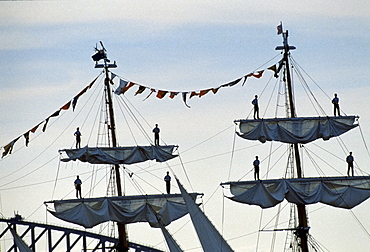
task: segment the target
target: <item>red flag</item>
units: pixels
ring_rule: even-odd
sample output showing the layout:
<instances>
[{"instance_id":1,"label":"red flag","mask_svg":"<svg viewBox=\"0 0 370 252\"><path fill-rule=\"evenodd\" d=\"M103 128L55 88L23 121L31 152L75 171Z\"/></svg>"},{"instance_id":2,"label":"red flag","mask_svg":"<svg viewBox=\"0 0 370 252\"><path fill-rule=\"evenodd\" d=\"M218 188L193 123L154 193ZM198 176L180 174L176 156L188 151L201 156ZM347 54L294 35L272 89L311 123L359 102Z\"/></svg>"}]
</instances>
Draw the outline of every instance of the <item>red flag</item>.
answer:
<instances>
[{"instance_id":1,"label":"red flag","mask_svg":"<svg viewBox=\"0 0 370 252\"><path fill-rule=\"evenodd\" d=\"M280 35L283 31L282 23L280 23L277 27L277 35Z\"/></svg>"},{"instance_id":2,"label":"red flag","mask_svg":"<svg viewBox=\"0 0 370 252\"><path fill-rule=\"evenodd\" d=\"M170 96L168 96L172 99L177 95L180 93L178 92L170 92Z\"/></svg>"},{"instance_id":3,"label":"red flag","mask_svg":"<svg viewBox=\"0 0 370 252\"><path fill-rule=\"evenodd\" d=\"M71 104L71 101L69 101L69 102L62 106L61 109L62 110L68 110Z\"/></svg>"},{"instance_id":4,"label":"red flag","mask_svg":"<svg viewBox=\"0 0 370 252\"><path fill-rule=\"evenodd\" d=\"M168 92L169 91L166 91L158 90L156 97L160 99L164 98L165 96Z\"/></svg>"},{"instance_id":5,"label":"red flag","mask_svg":"<svg viewBox=\"0 0 370 252\"><path fill-rule=\"evenodd\" d=\"M129 82L127 86L126 86L122 89L121 94L123 94L130 88L136 84L132 82Z\"/></svg>"},{"instance_id":6,"label":"red flag","mask_svg":"<svg viewBox=\"0 0 370 252\"><path fill-rule=\"evenodd\" d=\"M201 90L199 94L199 97L201 97L208 93L210 90L212 90L212 89L208 89L206 90Z\"/></svg>"},{"instance_id":7,"label":"red flag","mask_svg":"<svg viewBox=\"0 0 370 252\"><path fill-rule=\"evenodd\" d=\"M253 77L257 78L261 78L264 71L265 70L260 70L262 71L259 71L255 73L253 73Z\"/></svg>"},{"instance_id":8,"label":"red flag","mask_svg":"<svg viewBox=\"0 0 370 252\"><path fill-rule=\"evenodd\" d=\"M194 96L199 96L199 93L197 93L194 91L192 91L189 98L190 99Z\"/></svg>"}]
</instances>

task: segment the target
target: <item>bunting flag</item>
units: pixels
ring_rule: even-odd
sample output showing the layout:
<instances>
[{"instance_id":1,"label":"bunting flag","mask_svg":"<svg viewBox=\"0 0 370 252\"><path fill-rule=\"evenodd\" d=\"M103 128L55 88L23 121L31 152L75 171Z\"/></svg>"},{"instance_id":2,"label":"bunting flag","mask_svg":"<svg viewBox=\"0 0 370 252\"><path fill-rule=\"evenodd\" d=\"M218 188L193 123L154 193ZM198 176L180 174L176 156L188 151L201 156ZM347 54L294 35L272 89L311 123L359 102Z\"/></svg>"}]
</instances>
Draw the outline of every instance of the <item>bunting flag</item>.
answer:
<instances>
[{"instance_id":1,"label":"bunting flag","mask_svg":"<svg viewBox=\"0 0 370 252\"><path fill-rule=\"evenodd\" d=\"M71 101L68 102L59 109L63 110L68 110L71 104Z\"/></svg>"},{"instance_id":2,"label":"bunting flag","mask_svg":"<svg viewBox=\"0 0 370 252\"><path fill-rule=\"evenodd\" d=\"M140 85L138 89L135 94L135 96L139 94L140 94L145 91L146 87Z\"/></svg>"},{"instance_id":3,"label":"bunting flag","mask_svg":"<svg viewBox=\"0 0 370 252\"><path fill-rule=\"evenodd\" d=\"M55 112L50 116L46 119L45 118L45 122L42 130L44 133L46 130L46 128L50 118L53 117L59 116L61 110L59 110Z\"/></svg>"},{"instance_id":4,"label":"bunting flag","mask_svg":"<svg viewBox=\"0 0 370 252\"><path fill-rule=\"evenodd\" d=\"M30 131L29 131L24 134L25 141L26 139L25 143L26 147L28 147L29 139L29 135Z\"/></svg>"},{"instance_id":5,"label":"bunting flag","mask_svg":"<svg viewBox=\"0 0 370 252\"><path fill-rule=\"evenodd\" d=\"M189 108L191 107L186 103L186 100L187 92L182 92L183 101L185 105Z\"/></svg>"},{"instance_id":6,"label":"bunting flag","mask_svg":"<svg viewBox=\"0 0 370 252\"><path fill-rule=\"evenodd\" d=\"M2 148L4 148L4 152L2 154L2 158L7 155L10 154L11 154L11 153L13 149L13 147L15 143L20 137L19 137L15 139L5 146Z\"/></svg>"},{"instance_id":7,"label":"bunting flag","mask_svg":"<svg viewBox=\"0 0 370 252\"><path fill-rule=\"evenodd\" d=\"M277 35L278 35L282 34L283 30L282 24L280 21L280 23L277 27Z\"/></svg>"},{"instance_id":8,"label":"bunting flag","mask_svg":"<svg viewBox=\"0 0 370 252\"><path fill-rule=\"evenodd\" d=\"M32 133L36 133L35 132L39 126L42 122L40 123L34 127L30 130Z\"/></svg>"},{"instance_id":9,"label":"bunting flag","mask_svg":"<svg viewBox=\"0 0 370 252\"><path fill-rule=\"evenodd\" d=\"M30 136L30 132L35 133L39 126L43 123L44 123L44 125L42 131L45 132L49 121L51 117L55 117L60 115L61 110L69 110L71 103L74 111L78 98L81 96L89 89L90 89L99 77L103 72L101 72L93 81L74 97L72 101L71 100L69 101L58 110L56 111L51 115L43 121L41 122L25 133L23 135L25 139L25 143L26 147L28 147ZM11 154L13 147L15 143L22 135L21 135L5 146L1 147L4 148L4 152L2 153L2 157L7 156L5 155Z\"/></svg>"},{"instance_id":10,"label":"bunting flag","mask_svg":"<svg viewBox=\"0 0 370 252\"><path fill-rule=\"evenodd\" d=\"M169 98L173 99L175 96L179 94L179 92L170 92L170 94Z\"/></svg>"},{"instance_id":11,"label":"bunting flag","mask_svg":"<svg viewBox=\"0 0 370 252\"><path fill-rule=\"evenodd\" d=\"M151 91L148 95L143 101L144 101L150 97L155 91L156 93L156 90L155 89L151 89Z\"/></svg>"},{"instance_id":12,"label":"bunting flag","mask_svg":"<svg viewBox=\"0 0 370 252\"><path fill-rule=\"evenodd\" d=\"M81 92L74 97L72 103L73 110L74 112L77 102L77 101L81 95L82 96L90 87L90 85L86 87L81 91Z\"/></svg>"},{"instance_id":13,"label":"bunting flag","mask_svg":"<svg viewBox=\"0 0 370 252\"><path fill-rule=\"evenodd\" d=\"M169 91L165 91L159 90L157 93L156 97L160 99L164 98L165 96L168 92Z\"/></svg>"},{"instance_id":14,"label":"bunting flag","mask_svg":"<svg viewBox=\"0 0 370 252\"><path fill-rule=\"evenodd\" d=\"M134 95L142 94L147 88L150 92L143 101L147 100L154 92L158 93L156 95L157 98L162 99L169 93L169 98L172 99L180 93L176 91L160 90L149 87L129 81L122 79L117 75L112 73L112 79L117 76L120 80L120 86L116 89L114 93L118 95L123 94L130 88L137 84L138 88ZM199 91L187 91L181 92L182 94L183 100L186 106L190 108L186 103L187 95L189 94L189 99L195 96L200 98L212 91L213 94L216 94L220 88L229 87L233 87L239 83L243 80L242 85L243 87L249 77L260 78L263 76L265 69L258 71L254 71L250 73L232 81L213 88L203 89ZM266 68L275 72L274 76L278 78L278 73L281 69L281 61L279 61L280 64L278 68L276 64Z\"/></svg>"}]
</instances>

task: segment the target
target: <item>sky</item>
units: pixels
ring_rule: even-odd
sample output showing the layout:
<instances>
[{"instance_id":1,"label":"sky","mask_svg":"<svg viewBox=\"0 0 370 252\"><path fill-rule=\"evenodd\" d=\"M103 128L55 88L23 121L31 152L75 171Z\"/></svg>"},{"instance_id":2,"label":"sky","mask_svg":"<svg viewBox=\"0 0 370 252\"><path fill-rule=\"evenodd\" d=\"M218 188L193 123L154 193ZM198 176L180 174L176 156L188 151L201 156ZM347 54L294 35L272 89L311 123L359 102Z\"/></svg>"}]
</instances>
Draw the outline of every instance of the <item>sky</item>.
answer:
<instances>
[{"instance_id":1,"label":"sky","mask_svg":"<svg viewBox=\"0 0 370 252\"><path fill-rule=\"evenodd\" d=\"M118 68L111 70L119 77L158 90L181 91L198 91L227 83L254 71L265 69L279 61L281 53L274 48L282 43L282 38L276 34L276 27L281 21L285 30L289 30L289 43L297 48L292 53L293 58L308 75L306 79L327 115L332 115L331 97L338 92L341 109L346 115L360 115L360 126L340 138L305 145L306 150L319 153L312 156L319 166L319 171L310 165L310 161L304 161L305 176L340 176L346 173L345 158L349 150L353 151L356 163L356 175L368 174L370 158L367 148L370 131L370 115L366 101L370 94L369 75L370 36L370 5L368 1L308 1L160 1L0 1L0 147L4 146L42 121L75 96L100 73L91 59L96 44L103 40L110 59L117 61ZM186 102L191 108L186 107L180 97L159 99L153 96L143 101L147 94L134 96L134 90L129 90L124 96L137 110L150 141L152 137L151 130L157 122L161 130L161 140L168 144L178 144L181 159L169 161L170 166L151 163L126 168L135 173L134 178L144 193L164 193L163 177L168 169L179 178L188 190L204 193L202 208L235 251L270 251L271 232L256 232L261 229L272 230L277 208L261 211L259 207L237 204L222 196L229 193L218 185L222 182L243 179L252 180L251 165L256 154L261 157L261 174L266 178L281 178L284 173L284 152L269 156L270 149L281 146L247 141L235 137L234 120L251 116L252 107L250 103L255 94L259 94L262 117L274 117L275 97L271 99L276 80L267 71L261 79L248 79L246 84L222 89L216 94L208 94L202 98L194 97ZM65 111L57 118L51 119L46 133L38 132L31 136L29 147L24 147L23 137L16 143L13 153L0 160L0 211L5 218L11 217L17 211L28 220L53 223L74 227L47 214L43 202L47 200L74 197L73 180L78 173L83 181L83 195L90 193L96 197L105 195L104 182L106 170L99 171L93 179L91 169L78 162L67 165L59 162L58 150L72 147L75 127L82 127L82 145L97 143L90 130L92 123L82 114L88 112L101 82L100 77L94 89L88 91L79 101L76 111ZM351 210L337 209L319 204L308 207L310 233L328 251L362 251L366 247L370 247L369 202L365 202ZM168 227L185 251L202 251L188 220L186 216L178 223L173 223ZM147 223L129 227L130 239L166 249L159 230L149 230ZM316 113L305 98L305 91L298 85L295 90L298 116L311 116ZM117 119L119 144L131 145L136 143L125 128L125 119ZM278 227L286 228L290 208L283 203ZM280 252L284 246L286 233L278 232L275 250ZM135 193L129 180L125 178L124 184L128 194ZM146 137L137 137L136 142L147 144ZM92 190L90 186L103 180ZM173 192L180 192L174 185ZM267 174L268 165L272 167Z\"/></svg>"}]
</instances>

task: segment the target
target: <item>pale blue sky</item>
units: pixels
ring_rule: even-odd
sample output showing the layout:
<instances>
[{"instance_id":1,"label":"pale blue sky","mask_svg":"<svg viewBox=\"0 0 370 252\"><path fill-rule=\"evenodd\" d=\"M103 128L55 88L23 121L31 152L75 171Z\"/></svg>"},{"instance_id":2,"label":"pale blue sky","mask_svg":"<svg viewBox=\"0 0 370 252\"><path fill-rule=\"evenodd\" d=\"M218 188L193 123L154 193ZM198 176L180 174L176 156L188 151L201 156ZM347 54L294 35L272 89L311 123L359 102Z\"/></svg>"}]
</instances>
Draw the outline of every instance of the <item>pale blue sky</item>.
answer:
<instances>
[{"instance_id":1,"label":"pale blue sky","mask_svg":"<svg viewBox=\"0 0 370 252\"><path fill-rule=\"evenodd\" d=\"M368 1L279 1L53 1L0 1L0 113L0 147L5 145L43 120L72 98L99 74L91 58L95 44L103 40L111 60L116 60L119 67L113 71L121 77L153 88L178 91L189 91L215 87L256 70L279 53L273 49L283 41L276 33L276 27L281 20L285 29L290 30L289 42L298 48L292 53L294 58L325 92L331 97L335 91L339 94L341 107L348 114L360 114L360 124L366 141L370 136L370 115L367 102L370 92L369 80L370 30L370 5ZM256 152L263 157L267 156L269 144L252 148L241 139L236 139L236 148L240 149L229 177L230 153L233 143L233 120L246 117L251 109L250 100L264 88L270 75L261 79L248 81L246 85L220 90L217 94L189 100L190 110L183 105L181 98L159 100L154 96L143 102L144 95L135 97L131 89L126 97L136 105L151 126L159 122L165 142L180 145L186 170L193 184L189 184L182 169L178 165L173 169L187 187L204 193L205 210L219 230L224 230L225 237L236 251L255 251L256 235L260 211L257 207L241 206L227 200L223 203L219 182L239 179L247 172ZM55 123L26 148L21 148L23 141L14 148L20 150L0 161L0 179L1 212L8 218L16 210L33 220L45 221L45 206L35 211L45 201L50 199L56 173L58 149L68 147L73 140L73 132L66 133L45 153L49 154L26 165L58 135L66 116L68 120L73 115L67 115ZM330 251L357 251L370 246L369 236L363 231L349 211L318 206L310 216L311 233ZM359 129L345 137L361 169L368 173L369 156L364 148ZM369 203L365 202L352 211L369 232ZM198 242L190 242L180 233L175 237L186 251L200 251ZM60 171L65 177L88 172L76 164L71 168L64 168ZM330 101L315 88L327 114L333 113ZM303 104L298 106L298 114L312 115ZM68 192L57 186L55 194L63 198ZM261 99L261 107L269 101L266 93ZM345 172L344 160L335 167ZM167 168L162 166L157 175L161 178ZM25 177L21 177L46 163L44 167ZM145 242L164 248L163 242ZM314 176L316 171L307 168L307 175ZM297 104L303 95L297 88ZM269 246L263 246L257 251L269 251ZM221 211L224 207L226 217L223 223ZM63 181L68 189L72 179ZM30 184L47 181L51 182L34 186ZM195 160L212 156L216 157L196 162ZM328 175L340 175L328 169ZM285 242L285 235L280 234L279 239ZM282 170L271 176L281 176ZM280 242L276 250L283 250ZM327 161L334 162L328 154ZM337 154L345 157L345 151ZM339 145L332 139L330 144ZM192 147L210 138L205 143ZM141 240L133 235L132 240ZM72 131L77 125L70 125ZM224 129L228 130L214 137ZM278 61L278 56L270 65ZM28 185L24 189L17 186ZM50 217L49 221L58 222ZM126 141L124 133L122 143Z\"/></svg>"}]
</instances>

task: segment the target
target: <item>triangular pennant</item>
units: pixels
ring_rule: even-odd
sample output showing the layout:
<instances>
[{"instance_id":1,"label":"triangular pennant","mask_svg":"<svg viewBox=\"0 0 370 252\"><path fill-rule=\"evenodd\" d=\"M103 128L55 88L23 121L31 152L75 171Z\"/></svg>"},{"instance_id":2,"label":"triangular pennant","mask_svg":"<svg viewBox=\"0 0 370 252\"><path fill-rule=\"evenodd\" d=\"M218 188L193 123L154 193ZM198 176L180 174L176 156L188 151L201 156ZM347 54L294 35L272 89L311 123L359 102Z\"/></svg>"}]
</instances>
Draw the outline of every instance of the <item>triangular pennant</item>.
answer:
<instances>
[{"instance_id":1,"label":"triangular pennant","mask_svg":"<svg viewBox=\"0 0 370 252\"><path fill-rule=\"evenodd\" d=\"M273 71L274 73L274 77L277 78L278 78L278 73L276 65L274 65L266 69Z\"/></svg>"},{"instance_id":2,"label":"triangular pennant","mask_svg":"<svg viewBox=\"0 0 370 252\"><path fill-rule=\"evenodd\" d=\"M71 104L71 101L68 102L60 108L62 109L60 110L68 110Z\"/></svg>"},{"instance_id":3,"label":"triangular pennant","mask_svg":"<svg viewBox=\"0 0 370 252\"><path fill-rule=\"evenodd\" d=\"M102 73L102 71L88 86L89 90L91 88L98 78Z\"/></svg>"},{"instance_id":4,"label":"triangular pennant","mask_svg":"<svg viewBox=\"0 0 370 252\"><path fill-rule=\"evenodd\" d=\"M217 87L219 88L213 88L212 91L215 95L221 87Z\"/></svg>"},{"instance_id":5,"label":"triangular pennant","mask_svg":"<svg viewBox=\"0 0 370 252\"><path fill-rule=\"evenodd\" d=\"M150 97L155 91L156 93L156 90L155 89L151 89L151 91L148 95L143 101L144 101Z\"/></svg>"},{"instance_id":6,"label":"triangular pennant","mask_svg":"<svg viewBox=\"0 0 370 252\"><path fill-rule=\"evenodd\" d=\"M121 94L123 94L130 88L135 85L136 85L136 83L130 82L129 81L128 85L123 88Z\"/></svg>"},{"instance_id":7,"label":"triangular pennant","mask_svg":"<svg viewBox=\"0 0 370 252\"><path fill-rule=\"evenodd\" d=\"M164 98L165 96L168 92L169 91L158 90L156 97L160 99Z\"/></svg>"},{"instance_id":8,"label":"triangular pennant","mask_svg":"<svg viewBox=\"0 0 370 252\"><path fill-rule=\"evenodd\" d=\"M241 78L238 79L233 81L225 84L221 85L221 87L230 87L235 85L240 82Z\"/></svg>"},{"instance_id":9,"label":"triangular pennant","mask_svg":"<svg viewBox=\"0 0 370 252\"><path fill-rule=\"evenodd\" d=\"M135 94L135 96L144 92L146 88L145 86L141 86L141 84Z\"/></svg>"},{"instance_id":10,"label":"triangular pennant","mask_svg":"<svg viewBox=\"0 0 370 252\"><path fill-rule=\"evenodd\" d=\"M45 119L45 123L42 130L44 133L46 130L47 125L49 121L50 116L49 118Z\"/></svg>"},{"instance_id":11,"label":"triangular pennant","mask_svg":"<svg viewBox=\"0 0 370 252\"><path fill-rule=\"evenodd\" d=\"M211 90L212 90L211 87L210 89L202 90L200 90L199 95L199 97L201 97L205 95Z\"/></svg>"},{"instance_id":12,"label":"triangular pennant","mask_svg":"<svg viewBox=\"0 0 370 252\"><path fill-rule=\"evenodd\" d=\"M28 147L29 141L29 135L30 131L29 131L25 133L24 136L24 137L26 141L25 143L26 147Z\"/></svg>"},{"instance_id":13,"label":"triangular pennant","mask_svg":"<svg viewBox=\"0 0 370 252\"><path fill-rule=\"evenodd\" d=\"M247 80L247 78L253 76L253 73L249 73L251 74L248 74L244 76L244 80L242 86L244 86L244 85Z\"/></svg>"},{"instance_id":14,"label":"triangular pennant","mask_svg":"<svg viewBox=\"0 0 370 252\"><path fill-rule=\"evenodd\" d=\"M39 126L42 122L40 123L30 130L32 133L36 133L35 132Z\"/></svg>"},{"instance_id":15,"label":"triangular pennant","mask_svg":"<svg viewBox=\"0 0 370 252\"><path fill-rule=\"evenodd\" d=\"M186 97L188 92L182 92L183 102L184 100L185 105L189 108L191 107L187 105L186 101Z\"/></svg>"},{"instance_id":16,"label":"triangular pennant","mask_svg":"<svg viewBox=\"0 0 370 252\"><path fill-rule=\"evenodd\" d=\"M15 139L5 146L2 148L4 148L4 152L2 154L2 158L8 154L12 154L11 153L13 149L13 147L15 143L20 137L19 137Z\"/></svg>"},{"instance_id":17,"label":"triangular pennant","mask_svg":"<svg viewBox=\"0 0 370 252\"><path fill-rule=\"evenodd\" d=\"M189 98L190 99L194 96L199 96L199 93L195 92L197 91L192 91Z\"/></svg>"},{"instance_id":18,"label":"triangular pennant","mask_svg":"<svg viewBox=\"0 0 370 252\"><path fill-rule=\"evenodd\" d=\"M114 84L114 82L113 81L116 76L112 71L111 74L110 82L113 86Z\"/></svg>"},{"instance_id":19,"label":"triangular pennant","mask_svg":"<svg viewBox=\"0 0 370 252\"><path fill-rule=\"evenodd\" d=\"M118 88L113 92L118 95L119 95L121 94L123 89L127 86L128 82L122 79L120 79L120 84Z\"/></svg>"},{"instance_id":20,"label":"triangular pennant","mask_svg":"<svg viewBox=\"0 0 370 252\"><path fill-rule=\"evenodd\" d=\"M179 92L170 92L170 94L169 98L173 99L175 96L179 94Z\"/></svg>"},{"instance_id":21,"label":"triangular pennant","mask_svg":"<svg viewBox=\"0 0 370 252\"><path fill-rule=\"evenodd\" d=\"M78 100L80 96L84 94L89 88L91 84L90 85L85 87L81 92L80 90L80 93L76 95L73 99L72 104L73 111L74 111Z\"/></svg>"},{"instance_id":22,"label":"triangular pennant","mask_svg":"<svg viewBox=\"0 0 370 252\"><path fill-rule=\"evenodd\" d=\"M261 78L264 71L265 70L260 70L262 71L258 71L255 73L253 73L253 77L257 78Z\"/></svg>"}]
</instances>

